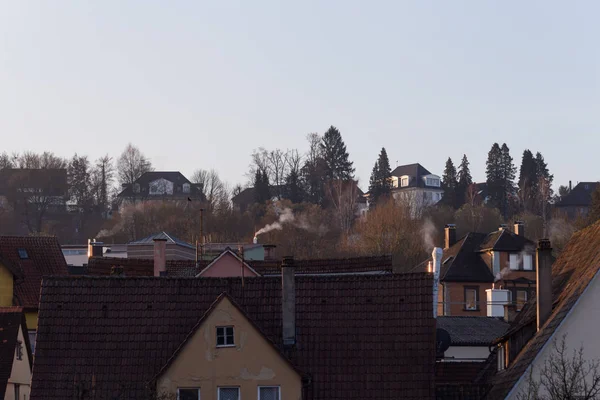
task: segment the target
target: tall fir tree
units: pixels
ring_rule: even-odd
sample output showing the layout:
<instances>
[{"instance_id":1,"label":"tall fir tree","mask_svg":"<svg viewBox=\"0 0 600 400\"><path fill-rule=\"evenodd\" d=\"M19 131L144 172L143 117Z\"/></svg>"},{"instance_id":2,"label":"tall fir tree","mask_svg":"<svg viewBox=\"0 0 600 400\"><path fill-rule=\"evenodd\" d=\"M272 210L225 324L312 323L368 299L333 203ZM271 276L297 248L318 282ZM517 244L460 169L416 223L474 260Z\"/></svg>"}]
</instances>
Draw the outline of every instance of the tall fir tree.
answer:
<instances>
[{"instance_id":1,"label":"tall fir tree","mask_svg":"<svg viewBox=\"0 0 600 400\"><path fill-rule=\"evenodd\" d=\"M369 190L370 196L370 203L375 206L381 198L389 196L392 188L391 179L391 169L385 148L383 147L373 168L370 180Z\"/></svg>"},{"instance_id":2,"label":"tall fir tree","mask_svg":"<svg viewBox=\"0 0 600 400\"><path fill-rule=\"evenodd\" d=\"M353 164L349 159L349 155L344 142L338 129L333 126L332 125L324 135L323 135L321 143L321 152L326 165L326 177L330 180L348 180L353 179L355 169L353 168Z\"/></svg>"},{"instance_id":3,"label":"tall fir tree","mask_svg":"<svg viewBox=\"0 0 600 400\"><path fill-rule=\"evenodd\" d=\"M501 150L501 200L501 209L502 214L505 219L508 217L511 201L515 192L514 180L516 175L516 167L514 166L513 159L510 155L510 151L506 143L503 143Z\"/></svg>"},{"instance_id":4,"label":"tall fir tree","mask_svg":"<svg viewBox=\"0 0 600 400\"><path fill-rule=\"evenodd\" d=\"M304 194L302 190L299 171L296 169L292 169L286 178L285 193L286 197L293 203L301 203L304 198Z\"/></svg>"},{"instance_id":5,"label":"tall fir tree","mask_svg":"<svg viewBox=\"0 0 600 400\"><path fill-rule=\"evenodd\" d=\"M544 214L545 210L548 209L547 204L551 199L553 195L553 191L551 188L553 181L553 175L549 173L548 167L541 153L537 151L535 158L536 179L537 189L535 193L535 209L538 215Z\"/></svg>"},{"instance_id":6,"label":"tall fir tree","mask_svg":"<svg viewBox=\"0 0 600 400\"><path fill-rule=\"evenodd\" d=\"M459 164L458 173L457 198L457 208L459 208L466 203L466 194L469 187L473 182L469 167L469 162L467 158L466 154L464 154L460 166Z\"/></svg>"},{"instance_id":7,"label":"tall fir tree","mask_svg":"<svg viewBox=\"0 0 600 400\"><path fill-rule=\"evenodd\" d=\"M270 187L268 175L266 171L262 171L258 168L255 173L254 185L255 193L255 199L256 203L262 204L271 198L270 193Z\"/></svg>"},{"instance_id":8,"label":"tall fir tree","mask_svg":"<svg viewBox=\"0 0 600 400\"><path fill-rule=\"evenodd\" d=\"M523 153L519 176L519 180L518 184L519 190L519 196L523 210L526 211L533 211L537 189L538 181L536 163L532 152L527 148Z\"/></svg>"},{"instance_id":9,"label":"tall fir tree","mask_svg":"<svg viewBox=\"0 0 600 400\"><path fill-rule=\"evenodd\" d=\"M457 172L453 162L450 157L449 157L446 163L444 172L442 178L442 187L444 191L443 199L443 203L456 209L457 205L457 199L458 181Z\"/></svg>"},{"instance_id":10,"label":"tall fir tree","mask_svg":"<svg viewBox=\"0 0 600 400\"><path fill-rule=\"evenodd\" d=\"M491 149L488 153L488 158L486 164L486 180L488 193L491 203L495 207L500 208L502 199L502 152L498 143L494 143Z\"/></svg>"}]
</instances>

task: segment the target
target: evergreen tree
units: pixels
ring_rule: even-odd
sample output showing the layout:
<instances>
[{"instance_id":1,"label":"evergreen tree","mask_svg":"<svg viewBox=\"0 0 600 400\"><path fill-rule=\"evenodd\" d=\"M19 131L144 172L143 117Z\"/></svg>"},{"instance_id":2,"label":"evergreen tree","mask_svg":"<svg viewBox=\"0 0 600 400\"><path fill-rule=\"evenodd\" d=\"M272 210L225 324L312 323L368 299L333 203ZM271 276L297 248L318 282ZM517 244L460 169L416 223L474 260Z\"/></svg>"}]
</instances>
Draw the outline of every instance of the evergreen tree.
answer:
<instances>
[{"instance_id":1,"label":"evergreen tree","mask_svg":"<svg viewBox=\"0 0 600 400\"><path fill-rule=\"evenodd\" d=\"M295 169L292 169L286 178L286 197L293 203L301 203L303 200L303 193L300 182L300 178L299 171Z\"/></svg>"},{"instance_id":2,"label":"evergreen tree","mask_svg":"<svg viewBox=\"0 0 600 400\"><path fill-rule=\"evenodd\" d=\"M543 214L545 209L548 209L547 205L550 201L553 195L553 192L551 188L553 181L553 175L550 174L546 163L541 153L537 152L535 157L536 183L536 191L534 194L535 211L539 214Z\"/></svg>"},{"instance_id":3,"label":"evergreen tree","mask_svg":"<svg viewBox=\"0 0 600 400\"><path fill-rule=\"evenodd\" d=\"M504 142L501 148L501 177L500 186L501 188L500 209L505 219L507 218L509 209L509 203L513 197L515 192L514 180L516 173L516 168L513 163L513 159L510 155L509 148Z\"/></svg>"},{"instance_id":4,"label":"evergreen tree","mask_svg":"<svg viewBox=\"0 0 600 400\"><path fill-rule=\"evenodd\" d=\"M376 205L380 198L385 197L390 195L392 186L391 183L391 170L388 157L385 148L382 148L377 161L375 162L370 179L369 192L371 205Z\"/></svg>"},{"instance_id":5,"label":"evergreen tree","mask_svg":"<svg viewBox=\"0 0 600 400\"><path fill-rule=\"evenodd\" d=\"M527 148L523 153L520 170L518 188L519 186L519 196L524 211L533 211L538 183L536 163L532 152Z\"/></svg>"},{"instance_id":6,"label":"evergreen tree","mask_svg":"<svg viewBox=\"0 0 600 400\"><path fill-rule=\"evenodd\" d=\"M502 200L502 152L498 143L494 143L491 149L488 153L488 158L486 164L486 178L488 193L491 204L495 207L499 208Z\"/></svg>"},{"instance_id":7,"label":"evergreen tree","mask_svg":"<svg viewBox=\"0 0 600 400\"><path fill-rule=\"evenodd\" d=\"M444 191L443 202L447 205L453 207L457 207L457 197L458 183L457 172L452 160L448 158L442 178L442 187Z\"/></svg>"},{"instance_id":8,"label":"evergreen tree","mask_svg":"<svg viewBox=\"0 0 600 400\"><path fill-rule=\"evenodd\" d=\"M257 169L255 173L254 185L255 193L255 202L261 204L265 203L267 201L271 198L270 193L270 188L268 174L264 171Z\"/></svg>"},{"instance_id":9,"label":"evergreen tree","mask_svg":"<svg viewBox=\"0 0 600 400\"><path fill-rule=\"evenodd\" d=\"M320 147L326 167L326 178L330 180L335 180L339 179L344 180L348 180L353 179L355 169L353 167L353 163L349 159L349 155L338 128L331 126L325 134L323 135Z\"/></svg>"},{"instance_id":10,"label":"evergreen tree","mask_svg":"<svg viewBox=\"0 0 600 400\"><path fill-rule=\"evenodd\" d=\"M465 153L462 159L461 163L458 170L457 200L457 208L460 208L466 201L466 194L469 187L473 182L470 172L469 166L469 162Z\"/></svg>"}]
</instances>

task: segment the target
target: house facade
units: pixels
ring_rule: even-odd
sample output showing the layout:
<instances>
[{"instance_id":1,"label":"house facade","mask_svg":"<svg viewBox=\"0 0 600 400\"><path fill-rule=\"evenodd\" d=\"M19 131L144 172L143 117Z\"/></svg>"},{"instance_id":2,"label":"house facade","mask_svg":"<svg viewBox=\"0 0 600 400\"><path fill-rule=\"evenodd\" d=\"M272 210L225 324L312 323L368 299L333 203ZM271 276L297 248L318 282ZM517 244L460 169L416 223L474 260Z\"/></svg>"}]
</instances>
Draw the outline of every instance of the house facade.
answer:
<instances>
[{"instance_id":1,"label":"house facade","mask_svg":"<svg viewBox=\"0 0 600 400\"><path fill-rule=\"evenodd\" d=\"M571 189L571 182L569 185L569 193L560 200L555 206L561 213L570 219L574 219L586 217L588 215L592 200L592 195L598 187L599 183L597 182L581 182Z\"/></svg>"},{"instance_id":2,"label":"house facade","mask_svg":"<svg viewBox=\"0 0 600 400\"><path fill-rule=\"evenodd\" d=\"M203 198L201 185L192 183L184 175L179 172L165 171L153 171L145 173L132 184L123 184L122 190L117 197L122 205L145 201L187 201L188 198L194 199Z\"/></svg>"},{"instance_id":3,"label":"house facade","mask_svg":"<svg viewBox=\"0 0 600 400\"><path fill-rule=\"evenodd\" d=\"M18 307L0 307L0 398L7 400L27 400L30 396L30 392L32 373L32 356L31 349L27 333L27 328L22 308Z\"/></svg>"},{"instance_id":4,"label":"house facade","mask_svg":"<svg viewBox=\"0 0 600 400\"><path fill-rule=\"evenodd\" d=\"M488 305L492 302L502 301L515 304L518 312L535 292L535 244L524 236L524 225L517 221L512 232L506 226L502 226L496 231L488 234L471 232L456 241L456 227L450 224L445 227L444 259L441 266L440 279L438 294L438 315L455 316L502 316L504 311L488 310ZM493 292L494 296L505 296L500 298L491 299L493 288L504 290L500 292Z\"/></svg>"},{"instance_id":5,"label":"house facade","mask_svg":"<svg viewBox=\"0 0 600 400\"><path fill-rule=\"evenodd\" d=\"M392 171L392 195L396 200L405 202L413 208L416 215L425 207L435 204L441 200L443 195L443 190L441 186L441 177L430 172L421 165L419 163L399 166Z\"/></svg>"}]
</instances>

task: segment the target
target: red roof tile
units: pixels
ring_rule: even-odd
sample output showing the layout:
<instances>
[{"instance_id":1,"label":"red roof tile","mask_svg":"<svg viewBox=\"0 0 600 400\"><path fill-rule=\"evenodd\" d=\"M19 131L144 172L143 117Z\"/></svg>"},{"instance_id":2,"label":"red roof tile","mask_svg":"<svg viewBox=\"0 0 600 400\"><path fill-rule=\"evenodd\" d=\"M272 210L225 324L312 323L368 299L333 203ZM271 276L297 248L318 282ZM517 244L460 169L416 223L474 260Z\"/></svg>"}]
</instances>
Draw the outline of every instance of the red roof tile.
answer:
<instances>
[{"instance_id":1,"label":"red roof tile","mask_svg":"<svg viewBox=\"0 0 600 400\"><path fill-rule=\"evenodd\" d=\"M68 275L68 270L66 262L58 241L55 237L21 236L0 236L0 259L16 268L22 272L22 278L15 279L14 283L16 303L22 307L37 309L39 302L40 286L43 276L60 275ZM22 248L26 253L26 258L22 258L19 253Z\"/></svg>"},{"instance_id":2,"label":"red roof tile","mask_svg":"<svg viewBox=\"0 0 600 400\"><path fill-rule=\"evenodd\" d=\"M74 377L88 384L95 380L97 398L145 398L146 385L160 370L219 295L226 292L273 343L281 349L281 280L273 277L247 279L242 289L239 278L218 279L146 278L53 277L43 281L43 285L31 399L64 399L72 395ZM422 399L433 398L433 383L435 352L435 322L432 315L432 281L429 273L398 275L300 276L296 278L296 307L297 345L293 351L286 353L299 370L312 378L306 390L306 399Z\"/></svg>"}]
</instances>

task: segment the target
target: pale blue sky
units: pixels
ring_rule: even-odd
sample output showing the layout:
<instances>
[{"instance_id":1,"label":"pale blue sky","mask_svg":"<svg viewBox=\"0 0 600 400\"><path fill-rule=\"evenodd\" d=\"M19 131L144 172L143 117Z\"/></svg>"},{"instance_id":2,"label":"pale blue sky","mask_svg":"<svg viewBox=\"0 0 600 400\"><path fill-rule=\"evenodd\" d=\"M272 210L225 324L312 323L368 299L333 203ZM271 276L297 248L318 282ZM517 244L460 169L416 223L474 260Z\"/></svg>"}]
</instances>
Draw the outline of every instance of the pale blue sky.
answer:
<instances>
[{"instance_id":1,"label":"pale blue sky","mask_svg":"<svg viewBox=\"0 0 600 400\"><path fill-rule=\"evenodd\" d=\"M49 150L64 156L85 152L93 159L107 152L116 157L129 141L139 146L160 170L179 170L188 175L196 168L216 168L229 183L243 183L253 147L306 149L306 133L323 132L332 124L341 130L363 188L367 188L369 175L380 148L386 146L392 165L417 162L440 175L448 155L458 164L463 153L468 155L475 180L484 180L486 154L494 141L507 142L518 166L524 147L544 154L557 184L600 179L597 168L600 143L600 23L600 3L593 1L301 1L216 1L212 2L188 1L0 1L0 151Z\"/></svg>"}]
</instances>

